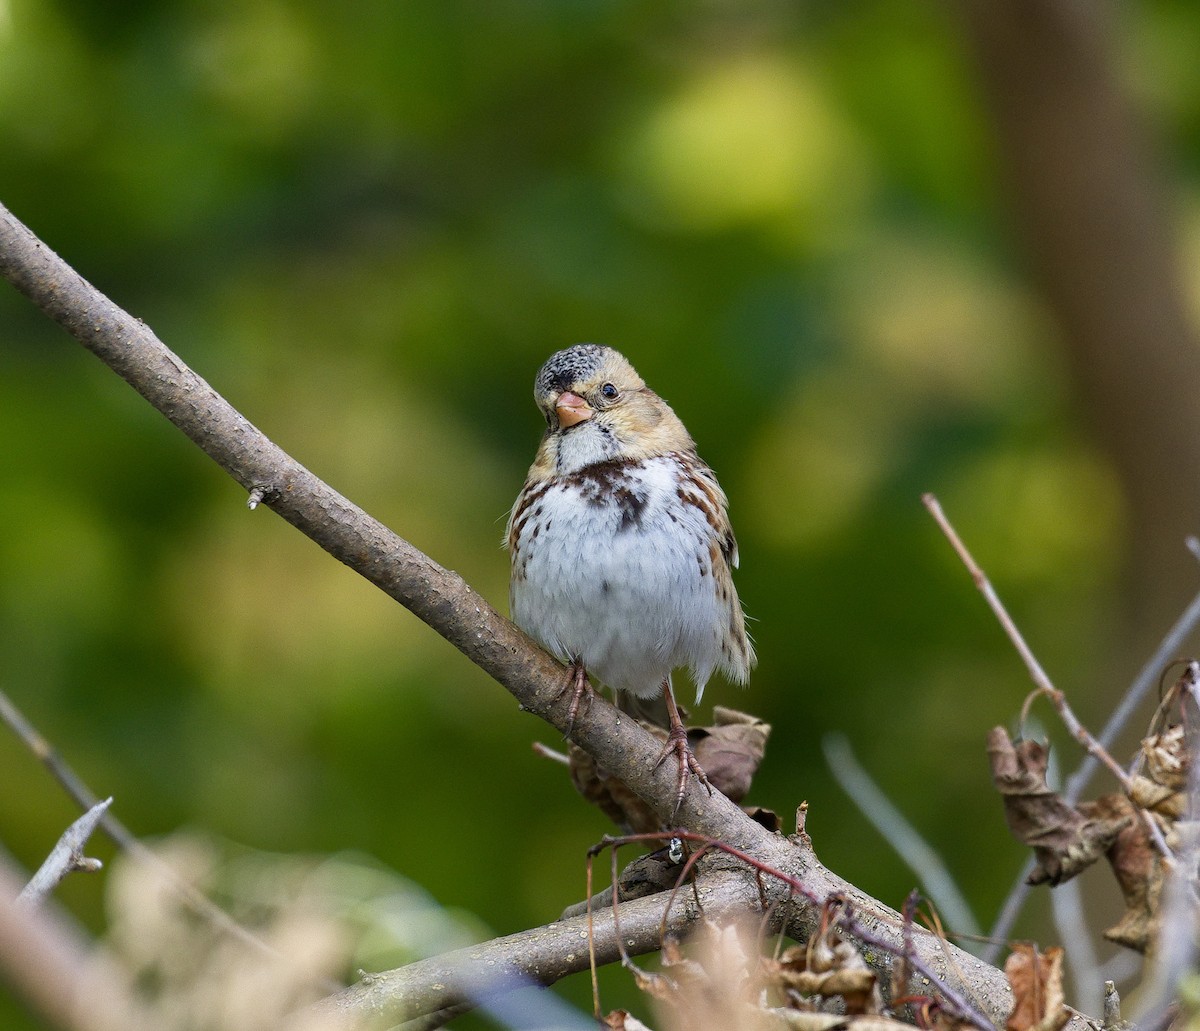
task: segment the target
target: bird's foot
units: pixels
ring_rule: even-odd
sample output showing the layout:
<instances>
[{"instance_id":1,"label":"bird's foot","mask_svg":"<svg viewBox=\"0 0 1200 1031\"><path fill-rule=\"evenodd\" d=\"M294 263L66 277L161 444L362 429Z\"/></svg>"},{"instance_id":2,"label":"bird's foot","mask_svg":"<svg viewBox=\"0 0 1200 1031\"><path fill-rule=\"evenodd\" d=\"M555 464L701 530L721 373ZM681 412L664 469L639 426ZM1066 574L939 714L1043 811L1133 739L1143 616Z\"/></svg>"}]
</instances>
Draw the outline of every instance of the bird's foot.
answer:
<instances>
[{"instance_id":1,"label":"bird's foot","mask_svg":"<svg viewBox=\"0 0 1200 1031\"><path fill-rule=\"evenodd\" d=\"M697 760L688 742L686 729L681 724L677 727L672 727L668 732L667 741L656 763L656 768L664 762L668 755L675 753L678 764L678 774L675 805L671 815L677 813L684 797L689 771L711 794L713 789L703 769Z\"/></svg>"},{"instance_id":2,"label":"bird's foot","mask_svg":"<svg viewBox=\"0 0 1200 1031\"><path fill-rule=\"evenodd\" d=\"M686 791L687 779L689 771L712 795L713 789L706 774L696 758L687 738L687 730L681 718L668 681L663 682L663 691L667 706L669 720L668 735L663 749L655 765L656 769L664 762L668 755L674 753L678 763L678 774L675 805L672 812L672 817L677 813Z\"/></svg>"},{"instance_id":3,"label":"bird's foot","mask_svg":"<svg viewBox=\"0 0 1200 1031\"><path fill-rule=\"evenodd\" d=\"M563 737L569 737L573 731L576 718L581 710L589 705L593 693L590 686L586 669L581 659L574 659L569 666L567 682L559 693L559 700L570 690L571 699L567 715L567 730Z\"/></svg>"}]
</instances>

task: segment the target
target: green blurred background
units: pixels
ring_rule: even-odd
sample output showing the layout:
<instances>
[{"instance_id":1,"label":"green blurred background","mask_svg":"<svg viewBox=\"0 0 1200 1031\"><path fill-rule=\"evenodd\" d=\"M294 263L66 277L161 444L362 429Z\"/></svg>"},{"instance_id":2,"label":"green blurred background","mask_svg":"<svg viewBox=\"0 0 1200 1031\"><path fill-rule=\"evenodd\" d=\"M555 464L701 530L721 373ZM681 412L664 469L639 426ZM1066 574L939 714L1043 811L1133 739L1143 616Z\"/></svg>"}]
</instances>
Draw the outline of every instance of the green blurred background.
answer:
<instances>
[{"instance_id":1,"label":"green blurred background","mask_svg":"<svg viewBox=\"0 0 1200 1031\"><path fill-rule=\"evenodd\" d=\"M540 436L531 378L551 351L582 339L618 346L679 413L727 488L743 557L738 581L761 659L748 693L714 682L705 701L752 710L775 728L752 798L786 817L805 799L819 857L865 890L897 906L916 882L835 785L821 758L821 737L837 730L951 867L986 927L1022 862L989 789L984 733L1013 719L1030 683L918 499L932 489L988 571L1049 672L1097 726L1195 585L1194 567L1175 534L1176 579L1136 569L1138 541L1164 528L1137 524L1121 474L1090 429L1108 417L1088 410L1009 216L999 150L954 7L890 4L533 2L199 0L176 4L0 1L0 200L92 282L133 313L294 457L507 610L502 527ZM368 854L499 933L545 922L583 894L585 849L610 828L529 743L558 741L445 642L264 509L249 514L240 489L110 372L6 286L0 298L0 684L140 836L192 827L266 851ZM1199 296L1200 159L1200 7L1163 0L1124 9L1113 33L1115 70L1154 135L1188 310ZM0 733L0 839L28 867L41 861L74 809L17 741ZM89 927L103 927L103 878L74 877L59 894ZM623 975L610 979L606 1006L628 1001ZM1022 927L1046 938L1039 898ZM1131 599L1139 574L1162 588ZM586 983L558 989L586 1006Z\"/></svg>"}]
</instances>

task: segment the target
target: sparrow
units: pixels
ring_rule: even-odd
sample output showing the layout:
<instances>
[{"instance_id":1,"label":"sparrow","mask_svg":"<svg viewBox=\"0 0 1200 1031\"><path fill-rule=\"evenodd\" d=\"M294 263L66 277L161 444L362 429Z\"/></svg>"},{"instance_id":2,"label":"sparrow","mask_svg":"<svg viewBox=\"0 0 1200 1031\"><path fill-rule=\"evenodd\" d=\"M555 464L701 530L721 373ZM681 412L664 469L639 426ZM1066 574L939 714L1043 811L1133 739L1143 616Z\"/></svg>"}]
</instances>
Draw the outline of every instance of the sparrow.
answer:
<instances>
[{"instance_id":1,"label":"sparrow","mask_svg":"<svg viewBox=\"0 0 1200 1031\"><path fill-rule=\"evenodd\" d=\"M678 760L676 811L684 794L689 770L711 792L708 779L693 753L672 690L672 671L687 667L697 687L697 703L714 670L738 684L745 683L756 660L731 572L738 564L738 548L728 517L726 495L672 408L647 386L623 354L603 345L578 344L552 354L535 377L534 399L546 422L546 431L508 521L505 542L511 557L510 604L515 624L570 667L568 726L572 725L589 686L588 673L620 694L665 702L667 741L657 764L673 753Z\"/></svg>"}]
</instances>

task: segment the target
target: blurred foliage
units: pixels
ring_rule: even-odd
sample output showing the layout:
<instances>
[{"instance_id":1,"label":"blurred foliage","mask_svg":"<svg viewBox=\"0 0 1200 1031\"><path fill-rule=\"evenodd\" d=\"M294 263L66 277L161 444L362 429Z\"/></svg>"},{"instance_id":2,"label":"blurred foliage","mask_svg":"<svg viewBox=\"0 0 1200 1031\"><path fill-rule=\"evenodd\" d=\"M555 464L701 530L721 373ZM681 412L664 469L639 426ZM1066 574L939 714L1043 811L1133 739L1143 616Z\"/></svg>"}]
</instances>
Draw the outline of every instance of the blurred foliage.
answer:
<instances>
[{"instance_id":1,"label":"blurred foliage","mask_svg":"<svg viewBox=\"0 0 1200 1031\"><path fill-rule=\"evenodd\" d=\"M1047 668L1096 724L1156 642L1117 655L1120 568L1129 538L1119 485L1082 430L1048 320L1012 252L972 74L949 12L934 5L701 2L646 5L605 0L371 0L345 8L310 0L201 0L113 5L86 0L0 0L0 199L89 279L141 319L285 449L505 609L508 578L500 531L540 434L531 377L551 350L585 339L618 346L679 412L728 489L744 562L738 580L762 661L747 694L714 684L709 700L749 708L776 728L753 799L789 815L803 798L821 859L869 892L898 905L915 880L837 790L820 762L820 736L837 729L952 868L986 926L1021 862L990 791L982 741L990 725L1011 721L1028 687L1025 673L918 501L932 489L989 572ZM584 893L584 849L609 829L529 743L553 737L436 635L264 510L248 514L240 490L123 384L9 289L0 290L0 683L135 831L151 837L189 826L267 851L362 852L502 933L545 922ZM1188 253L1200 253L1200 68L1195 61L1200 9L1163 0L1123 12L1122 68L1174 160ZM0 734L0 835L22 863L36 865L73 813L33 758ZM101 878L74 877L60 894L94 929L103 925ZM606 1006L630 1001L619 976L606 978ZM586 1007L586 982L561 989Z\"/></svg>"}]
</instances>

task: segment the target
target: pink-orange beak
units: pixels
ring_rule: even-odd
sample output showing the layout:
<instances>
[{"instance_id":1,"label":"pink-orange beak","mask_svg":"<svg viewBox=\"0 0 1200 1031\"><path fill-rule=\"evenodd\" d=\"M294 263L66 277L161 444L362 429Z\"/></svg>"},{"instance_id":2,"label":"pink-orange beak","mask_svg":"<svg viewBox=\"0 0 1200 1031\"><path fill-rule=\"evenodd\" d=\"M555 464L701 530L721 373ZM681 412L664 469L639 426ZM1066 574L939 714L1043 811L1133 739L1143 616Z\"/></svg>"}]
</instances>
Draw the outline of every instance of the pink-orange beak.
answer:
<instances>
[{"instance_id":1,"label":"pink-orange beak","mask_svg":"<svg viewBox=\"0 0 1200 1031\"><path fill-rule=\"evenodd\" d=\"M560 428L564 429L573 426L590 418L594 415L594 411L583 398L574 393L568 391L561 394L555 402L555 410Z\"/></svg>"}]
</instances>

